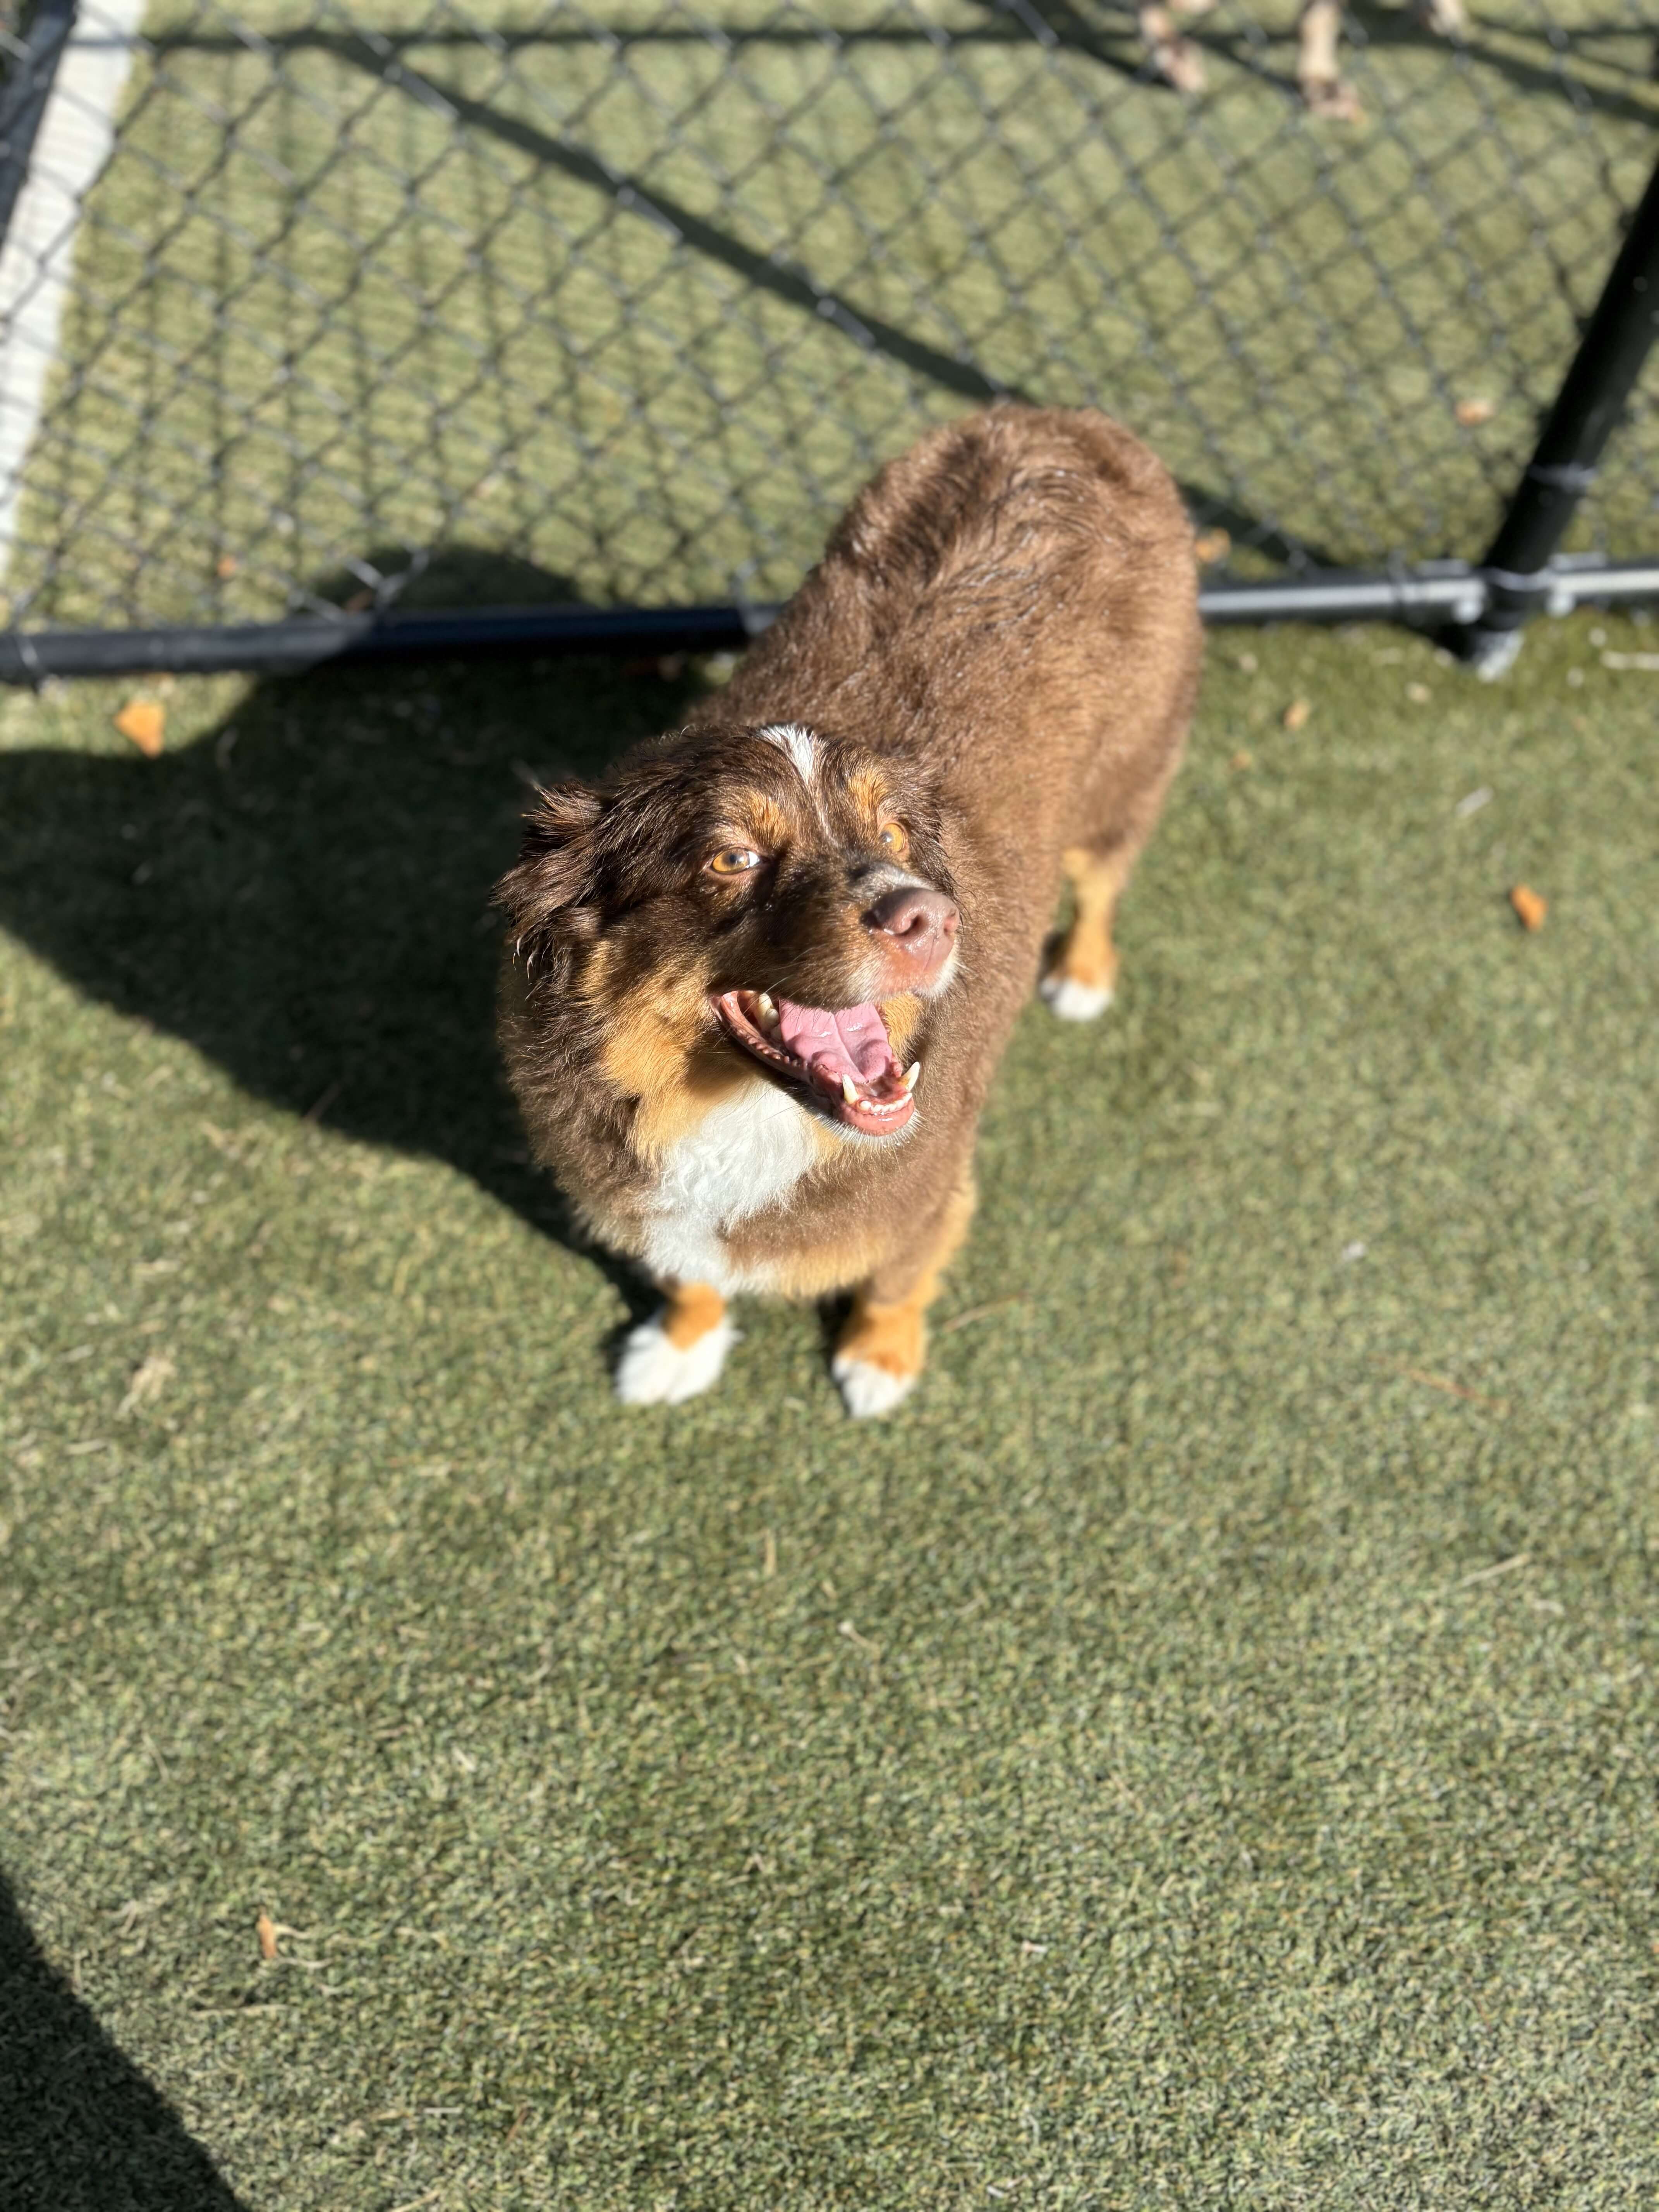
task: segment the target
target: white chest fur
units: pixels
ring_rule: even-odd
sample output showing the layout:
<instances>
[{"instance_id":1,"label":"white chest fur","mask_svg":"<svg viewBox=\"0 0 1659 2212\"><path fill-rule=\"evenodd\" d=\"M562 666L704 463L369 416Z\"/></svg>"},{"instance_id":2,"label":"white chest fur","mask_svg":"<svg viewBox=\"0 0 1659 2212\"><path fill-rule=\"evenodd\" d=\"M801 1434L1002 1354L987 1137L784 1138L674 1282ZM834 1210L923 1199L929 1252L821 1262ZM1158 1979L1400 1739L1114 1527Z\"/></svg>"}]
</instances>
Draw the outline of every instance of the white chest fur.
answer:
<instances>
[{"instance_id":1,"label":"white chest fur","mask_svg":"<svg viewBox=\"0 0 1659 2212\"><path fill-rule=\"evenodd\" d=\"M786 1194L822 1157L818 1123L806 1109L770 1084L756 1080L712 1109L696 1128L666 1152L647 1218L644 1260L658 1276L703 1282L727 1293L747 1287L721 1241L721 1231L767 1207Z\"/></svg>"}]
</instances>

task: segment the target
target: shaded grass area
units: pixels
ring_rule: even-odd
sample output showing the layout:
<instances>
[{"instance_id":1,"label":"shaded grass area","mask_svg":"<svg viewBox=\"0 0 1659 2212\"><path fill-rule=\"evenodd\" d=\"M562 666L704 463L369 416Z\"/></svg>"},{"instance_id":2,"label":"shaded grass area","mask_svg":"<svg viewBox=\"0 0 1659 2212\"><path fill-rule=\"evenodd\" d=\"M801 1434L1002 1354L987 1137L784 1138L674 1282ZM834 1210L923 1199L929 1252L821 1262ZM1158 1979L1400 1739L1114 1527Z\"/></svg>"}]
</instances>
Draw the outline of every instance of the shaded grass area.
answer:
<instances>
[{"instance_id":1,"label":"shaded grass area","mask_svg":"<svg viewBox=\"0 0 1659 2212\"><path fill-rule=\"evenodd\" d=\"M15 621L113 624L260 618L386 586L460 543L534 562L568 599L652 602L786 596L859 483L927 425L1000 392L1104 407L1155 443L1206 518L1226 524L1245 560L1480 557L1648 175L1658 106L1649 27L1628 0L1484 5L1458 52L1395 7L1363 7L1349 26L1345 64L1368 115L1355 127L1310 122L1295 93L1295 8L1224 5L1196 25L1211 88L1194 102L1149 83L1131 9L1060 0L1015 10L962 0L842 0L810 15L750 0L694 19L677 5L464 13L398 1L348 12L285 0L219 9L157 0L128 87L117 155L85 205L74 288L7 583ZM1653 541L1659 416L1640 404L1574 541L1644 555Z\"/></svg>"},{"instance_id":2,"label":"shaded grass area","mask_svg":"<svg viewBox=\"0 0 1659 2212\"><path fill-rule=\"evenodd\" d=\"M287 686L179 683L166 758L141 762L107 728L112 690L0 702L0 1419L7 1866L0 2159L19 2208L694 2208L1635 2206L1654 2201L1656 1911L1655 1090L1659 1033L1652 678L1602 670L1587 618L1538 630L1509 684L1488 690L1385 630L1218 642L1192 761L1125 912L1122 1001L1098 1029L1025 1018L985 1122L981 1219L951 1283L925 1387L890 1425L840 1418L813 1314L758 1309L717 1393L678 1412L623 1414L605 1395L606 1347L629 1302L525 1171L489 1055L487 887L513 839L516 762L582 766L674 714L685 686L601 666L334 674ZM1504 901L1522 878L1552 902L1542 934L1523 936Z\"/></svg>"}]
</instances>

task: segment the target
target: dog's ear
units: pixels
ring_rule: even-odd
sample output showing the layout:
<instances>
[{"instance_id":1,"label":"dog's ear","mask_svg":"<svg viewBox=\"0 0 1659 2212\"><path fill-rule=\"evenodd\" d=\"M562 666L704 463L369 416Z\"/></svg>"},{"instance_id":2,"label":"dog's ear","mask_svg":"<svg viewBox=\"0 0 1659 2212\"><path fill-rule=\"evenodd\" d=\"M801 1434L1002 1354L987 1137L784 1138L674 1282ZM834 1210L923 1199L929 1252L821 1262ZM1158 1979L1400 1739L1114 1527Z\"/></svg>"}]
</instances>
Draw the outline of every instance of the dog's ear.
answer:
<instances>
[{"instance_id":1,"label":"dog's ear","mask_svg":"<svg viewBox=\"0 0 1659 2212\"><path fill-rule=\"evenodd\" d=\"M598 853L594 832L606 809L603 796L589 787L574 781L538 788L527 814L519 861L497 884L494 902L506 912L520 947L526 949L549 933L550 924L574 922L598 887Z\"/></svg>"}]
</instances>

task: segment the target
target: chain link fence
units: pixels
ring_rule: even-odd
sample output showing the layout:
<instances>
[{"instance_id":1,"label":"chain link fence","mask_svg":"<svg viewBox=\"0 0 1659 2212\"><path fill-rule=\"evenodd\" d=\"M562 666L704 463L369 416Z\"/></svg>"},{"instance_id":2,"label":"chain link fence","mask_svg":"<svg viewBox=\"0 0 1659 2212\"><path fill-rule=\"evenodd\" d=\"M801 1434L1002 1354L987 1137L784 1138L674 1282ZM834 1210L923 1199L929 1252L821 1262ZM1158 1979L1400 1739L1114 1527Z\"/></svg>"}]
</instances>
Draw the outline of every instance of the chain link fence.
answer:
<instances>
[{"instance_id":1,"label":"chain link fence","mask_svg":"<svg viewBox=\"0 0 1659 2212\"><path fill-rule=\"evenodd\" d=\"M44 3L0 28L8 74L0 134L0 586L15 641L62 629L144 633L555 601L599 609L776 601L798 583L839 507L878 462L933 422L998 395L1105 407L1152 441L1183 483L1213 575L1243 580L1479 560L1510 500L1653 164L1655 24L1638 0L1480 0L1460 37L1411 8L1358 5L1340 19L1349 121L1310 113L1299 85L1297 7L1221 3L1180 26L1205 87L1182 94L1162 82L1152 14L1101 0L709 0L545 5L172 0ZM1650 370L1570 542L1615 560L1659 553L1659 387Z\"/></svg>"}]
</instances>

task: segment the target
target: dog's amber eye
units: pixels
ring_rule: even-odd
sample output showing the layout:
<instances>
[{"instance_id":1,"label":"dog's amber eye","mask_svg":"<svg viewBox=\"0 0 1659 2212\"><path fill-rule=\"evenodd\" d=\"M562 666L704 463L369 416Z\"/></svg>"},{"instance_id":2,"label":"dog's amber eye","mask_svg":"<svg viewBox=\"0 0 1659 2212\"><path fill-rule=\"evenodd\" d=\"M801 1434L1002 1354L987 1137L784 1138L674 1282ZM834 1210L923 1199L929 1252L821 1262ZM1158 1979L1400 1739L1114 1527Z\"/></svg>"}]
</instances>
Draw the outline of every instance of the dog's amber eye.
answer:
<instances>
[{"instance_id":1,"label":"dog's amber eye","mask_svg":"<svg viewBox=\"0 0 1659 2212\"><path fill-rule=\"evenodd\" d=\"M721 876L736 876L750 871L760 865L761 856L753 849L734 846L721 850L714 854L706 865L710 872Z\"/></svg>"},{"instance_id":2,"label":"dog's amber eye","mask_svg":"<svg viewBox=\"0 0 1659 2212\"><path fill-rule=\"evenodd\" d=\"M878 842L882 849L901 861L908 855L909 842L907 833L900 823L890 820L882 825L878 834Z\"/></svg>"}]
</instances>

